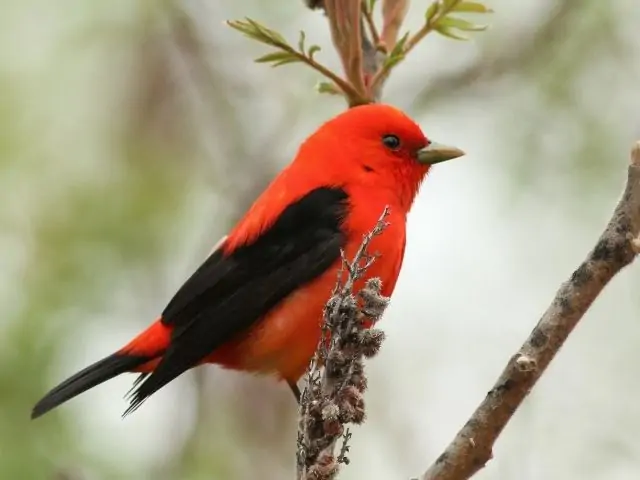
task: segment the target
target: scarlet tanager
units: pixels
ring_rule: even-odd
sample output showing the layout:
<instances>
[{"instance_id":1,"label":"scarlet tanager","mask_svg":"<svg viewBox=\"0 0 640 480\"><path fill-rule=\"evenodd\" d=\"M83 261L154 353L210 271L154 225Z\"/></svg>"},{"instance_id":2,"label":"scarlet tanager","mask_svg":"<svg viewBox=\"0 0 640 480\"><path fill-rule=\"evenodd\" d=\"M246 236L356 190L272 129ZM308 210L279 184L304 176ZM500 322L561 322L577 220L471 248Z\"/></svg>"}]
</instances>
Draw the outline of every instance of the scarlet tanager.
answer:
<instances>
[{"instance_id":1,"label":"scarlet tanager","mask_svg":"<svg viewBox=\"0 0 640 480\"><path fill-rule=\"evenodd\" d=\"M369 246L381 255L368 271L368 276L381 278L384 296L392 295L401 267L405 249L406 218L421 184L432 164L463 156L462 150L430 142L416 123L398 109L387 105L376 104L351 108L328 121L302 143L294 159L265 190L227 236L176 293L156 321L121 349L75 374L50 391L33 407L32 418L36 418L81 393L125 372L139 372L126 414L134 410L151 395L187 370L204 363L214 363L226 368L264 374L273 374L297 391L296 382L306 369L320 339L322 310L334 286L341 263L341 249L350 258L355 254L365 235L373 228L385 206L389 207L388 226Z\"/></svg>"}]
</instances>

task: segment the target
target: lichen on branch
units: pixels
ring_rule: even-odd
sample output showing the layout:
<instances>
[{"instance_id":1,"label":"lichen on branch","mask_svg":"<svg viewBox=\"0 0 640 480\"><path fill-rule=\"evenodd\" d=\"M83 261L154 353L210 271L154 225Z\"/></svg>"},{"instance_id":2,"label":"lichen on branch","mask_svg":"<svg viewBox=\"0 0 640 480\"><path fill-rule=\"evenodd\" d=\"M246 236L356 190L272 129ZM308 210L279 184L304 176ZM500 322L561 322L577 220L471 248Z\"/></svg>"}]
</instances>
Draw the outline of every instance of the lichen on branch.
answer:
<instances>
[{"instance_id":1,"label":"lichen on branch","mask_svg":"<svg viewBox=\"0 0 640 480\"><path fill-rule=\"evenodd\" d=\"M376 256L368 252L369 243L387 227L386 218L390 210L386 207L377 223L365 238L351 262L343 256L343 264L334 290L324 309L321 340L305 375L306 385L301 396L298 434L297 461L299 480L330 480L335 478L340 464L348 464L349 441L351 434L346 425L351 424L361 424L365 418L364 392L367 384L363 360L377 355L385 335L374 326L382 316L389 300L381 294L381 281L377 278L368 278L359 292L354 292L355 283L364 281L367 270L376 261ZM336 452L337 443L342 442L339 452Z\"/></svg>"}]
</instances>

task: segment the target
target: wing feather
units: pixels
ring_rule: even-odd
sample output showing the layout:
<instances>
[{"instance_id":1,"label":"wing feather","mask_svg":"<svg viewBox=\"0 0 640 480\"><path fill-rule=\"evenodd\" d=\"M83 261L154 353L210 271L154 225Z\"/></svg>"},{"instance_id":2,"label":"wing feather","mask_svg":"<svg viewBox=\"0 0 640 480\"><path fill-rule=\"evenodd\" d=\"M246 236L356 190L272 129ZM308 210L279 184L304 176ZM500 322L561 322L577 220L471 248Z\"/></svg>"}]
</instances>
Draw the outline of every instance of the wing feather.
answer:
<instances>
[{"instance_id":1,"label":"wing feather","mask_svg":"<svg viewBox=\"0 0 640 480\"><path fill-rule=\"evenodd\" d=\"M336 187L320 187L309 192L287 206L266 229L248 243L236 247L230 252L225 252L224 244L213 252L177 292L163 312L163 322L174 327L171 343L155 371L140 384L132 395L129 411L133 411L149 396L188 369L194 366L218 347L246 331L257 321L292 292L320 275L338 259L346 241L343 225L348 206L348 196L344 189Z\"/></svg>"}]
</instances>

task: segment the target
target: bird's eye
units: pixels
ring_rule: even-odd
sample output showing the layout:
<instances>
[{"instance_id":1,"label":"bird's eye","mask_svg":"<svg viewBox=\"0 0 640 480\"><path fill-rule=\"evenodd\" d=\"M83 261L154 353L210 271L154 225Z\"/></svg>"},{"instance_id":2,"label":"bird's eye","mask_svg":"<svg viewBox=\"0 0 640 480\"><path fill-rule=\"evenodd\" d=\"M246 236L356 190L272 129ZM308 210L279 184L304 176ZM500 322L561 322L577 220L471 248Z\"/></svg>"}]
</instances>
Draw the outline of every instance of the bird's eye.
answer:
<instances>
[{"instance_id":1,"label":"bird's eye","mask_svg":"<svg viewBox=\"0 0 640 480\"><path fill-rule=\"evenodd\" d=\"M382 139L383 144L388 148L392 150L397 150L400 146L400 139L395 135L385 135Z\"/></svg>"}]
</instances>

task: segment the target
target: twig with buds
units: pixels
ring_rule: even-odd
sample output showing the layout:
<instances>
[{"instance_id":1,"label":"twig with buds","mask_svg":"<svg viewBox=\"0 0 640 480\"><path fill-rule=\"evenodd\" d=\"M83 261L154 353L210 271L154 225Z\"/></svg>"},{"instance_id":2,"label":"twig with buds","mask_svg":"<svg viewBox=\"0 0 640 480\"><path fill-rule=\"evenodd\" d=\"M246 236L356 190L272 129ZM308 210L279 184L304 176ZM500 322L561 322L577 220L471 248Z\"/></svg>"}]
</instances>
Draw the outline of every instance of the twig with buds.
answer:
<instances>
[{"instance_id":1,"label":"twig with buds","mask_svg":"<svg viewBox=\"0 0 640 480\"><path fill-rule=\"evenodd\" d=\"M306 385L301 395L297 454L298 476L299 480L330 480L335 478L340 464L348 464L349 441L351 434L345 426L351 423L360 425L365 419L365 407L363 394L367 386L363 363L364 358L370 358L377 354L384 339L384 332L373 327L382 316L389 300L381 294L381 281L377 278L364 279L367 270L377 258L367 252L370 242L387 227L386 217L390 211L386 208L371 232L365 236L351 263L343 256L343 265L335 288L324 310L323 335L306 375ZM364 287L354 296L354 287L363 282ZM336 455L336 445L342 439L340 450Z\"/></svg>"},{"instance_id":2,"label":"twig with buds","mask_svg":"<svg viewBox=\"0 0 640 480\"><path fill-rule=\"evenodd\" d=\"M394 67L398 65L414 47L433 31L450 38L467 40L460 32L468 32L484 30L486 26L474 24L462 18L451 16L452 13L490 13L490 9L477 1L459 0L434 0L425 14L425 23L417 33L410 37L408 33L399 36L410 4L409 0L382 0L382 29L375 26L374 11L378 0L304 0L309 9L322 9L326 14L331 31L332 41L343 65L344 77L317 61L314 56L321 48L314 44L307 50L304 45L305 33L301 32L297 49L290 45L282 35L249 18L241 21L228 21L228 25L255 40L275 48L273 52L258 58L257 62L270 63L275 66L298 62L306 64L330 81L318 84L318 92L343 95L350 106L376 102L380 100L383 85Z\"/></svg>"}]
</instances>

